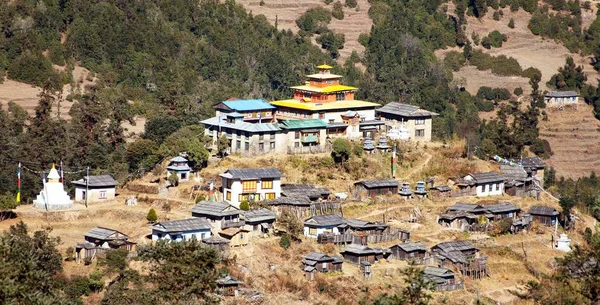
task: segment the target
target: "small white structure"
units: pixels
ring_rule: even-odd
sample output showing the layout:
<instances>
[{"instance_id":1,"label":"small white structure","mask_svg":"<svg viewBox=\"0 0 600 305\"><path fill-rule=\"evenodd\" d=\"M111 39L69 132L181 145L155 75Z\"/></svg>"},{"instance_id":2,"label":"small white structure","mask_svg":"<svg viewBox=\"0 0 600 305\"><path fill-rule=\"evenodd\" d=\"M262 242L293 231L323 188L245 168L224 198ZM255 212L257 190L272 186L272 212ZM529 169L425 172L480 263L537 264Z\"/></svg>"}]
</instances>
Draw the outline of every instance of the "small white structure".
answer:
<instances>
[{"instance_id":1,"label":"small white structure","mask_svg":"<svg viewBox=\"0 0 600 305\"><path fill-rule=\"evenodd\" d=\"M240 202L245 201L250 202L275 199L281 197L281 172L276 168L240 168L236 169L230 169L219 175L222 177L223 197L224 201L239 208Z\"/></svg>"},{"instance_id":2,"label":"small white structure","mask_svg":"<svg viewBox=\"0 0 600 305\"><path fill-rule=\"evenodd\" d=\"M547 106L554 107L559 107L578 104L579 100L579 96L577 92L573 91L552 91L547 93L544 97L544 101Z\"/></svg>"},{"instance_id":3,"label":"small white structure","mask_svg":"<svg viewBox=\"0 0 600 305\"><path fill-rule=\"evenodd\" d=\"M191 168L189 167L188 160L180 156L173 158L170 161L169 165L167 167L167 179L173 173L177 175L179 179L179 181L188 181L190 176Z\"/></svg>"},{"instance_id":4,"label":"small white structure","mask_svg":"<svg viewBox=\"0 0 600 305\"><path fill-rule=\"evenodd\" d=\"M482 173L470 174L464 177L464 180L470 184L473 184L476 188L476 196L483 197L487 196L502 195L504 194L504 178L497 173L493 172Z\"/></svg>"},{"instance_id":5,"label":"small white structure","mask_svg":"<svg viewBox=\"0 0 600 305\"><path fill-rule=\"evenodd\" d=\"M71 182L75 187L75 201L81 202L86 200L86 195L88 202L95 202L108 200L112 200L115 198L117 181L110 175L99 175L95 176L85 176L79 180Z\"/></svg>"},{"instance_id":6,"label":"small white structure","mask_svg":"<svg viewBox=\"0 0 600 305\"><path fill-rule=\"evenodd\" d=\"M155 241L162 239L175 241L190 240L194 238L199 241L211 237L211 225L205 218L189 218L189 219L166 221L157 223L152 226L152 240Z\"/></svg>"},{"instance_id":7,"label":"small white structure","mask_svg":"<svg viewBox=\"0 0 600 305\"><path fill-rule=\"evenodd\" d=\"M311 217L304 221L304 236L313 238L317 238L319 234L327 232L332 233L336 235L342 233L346 227L346 221L341 215L337 214L332 214L328 215L316 215Z\"/></svg>"},{"instance_id":8,"label":"small white structure","mask_svg":"<svg viewBox=\"0 0 600 305\"><path fill-rule=\"evenodd\" d=\"M387 135L391 140L409 140L410 137L408 128L404 127L405 126L401 126L399 127L391 127L390 131L389 129Z\"/></svg>"},{"instance_id":9,"label":"small white structure","mask_svg":"<svg viewBox=\"0 0 600 305\"><path fill-rule=\"evenodd\" d=\"M43 189L37 196L33 203L36 208L50 210L57 210L68 209L72 207L73 203L66 191L64 190L64 186L60 179L61 178L53 163L53 165L46 179L43 180Z\"/></svg>"},{"instance_id":10,"label":"small white structure","mask_svg":"<svg viewBox=\"0 0 600 305\"><path fill-rule=\"evenodd\" d=\"M570 240L567 234L561 234L559 239L557 241L557 245L556 249L562 251L566 252L570 252L571 251L570 244Z\"/></svg>"}]
</instances>

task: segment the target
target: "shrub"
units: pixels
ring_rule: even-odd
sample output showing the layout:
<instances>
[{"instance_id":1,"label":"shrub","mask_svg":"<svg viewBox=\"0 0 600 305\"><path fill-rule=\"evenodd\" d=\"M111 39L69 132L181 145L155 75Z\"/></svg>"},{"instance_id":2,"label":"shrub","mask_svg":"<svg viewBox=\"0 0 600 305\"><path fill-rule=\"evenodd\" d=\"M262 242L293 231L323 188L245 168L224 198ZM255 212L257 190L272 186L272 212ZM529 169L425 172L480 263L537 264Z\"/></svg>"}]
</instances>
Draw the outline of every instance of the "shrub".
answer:
<instances>
[{"instance_id":1,"label":"shrub","mask_svg":"<svg viewBox=\"0 0 600 305\"><path fill-rule=\"evenodd\" d=\"M475 104L478 109L478 111L485 112L490 112L494 110L494 105L492 102L488 101L483 101L479 100L475 102Z\"/></svg>"},{"instance_id":2,"label":"shrub","mask_svg":"<svg viewBox=\"0 0 600 305\"><path fill-rule=\"evenodd\" d=\"M250 206L248 201L247 200L243 200L240 204L240 210L246 211L250 210Z\"/></svg>"},{"instance_id":3,"label":"shrub","mask_svg":"<svg viewBox=\"0 0 600 305\"><path fill-rule=\"evenodd\" d=\"M539 156L543 158L548 158L553 155L550 145L548 141L544 139L544 140L540 139L536 139L530 147L530 151Z\"/></svg>"},{"instance_id":4,"label":"shrub","mask_svg":"<svg viewBox=\"0 0 600 305\"><path fill-rule=\"evenodd\" d=\"M65 254L66 252L65 259L67 261L73 261L75 258L74 253L75 255L75 249L71 246L67 248Z\"/></svg>"},{"instance_id":5,"label":"shrub","mask_svg":"<svg viewBox=\"0 0 600 305\"><path fill-rule=\"evenodd\" d=\"M334 0L324 0L324 3L327 5L331 4L333 1Z\"/></svg>"},{"instance_id":6,"label":"shrub","mask_svg":"<svg viewBox=\"0 0 600 305\"><path fill-rule=\"evenodd\" d=\"M170 185L175 187L178 186L179 180L179 179L178 175L174 172L170 174L167 179Z\"/></svg>"},{"instance_id":7,"label":"shrub","mask_svg":"<svg viewBox=\"0 0 600 305\"><path fill-rule=\"evenodd\" d=\"M510 28L513 28L514 30L515 26L514 19L511 18L508 24L509 29Z\"/></svg>"},{"instance_id":8,"label":"shrub","mask_svg":"<svg viewBox=\"0 0 600 305\"><path fill-rule=\"evenodd\" d=\"M453 71L459 71L464 65L466 61L465 56L462 54L456 51L452 51L448 53L444 59L444 63L446 67L450 68Z\"/></svg>"},{"instance_id":9,"label":"shrub","mask_svg":"<svg viewBox=\"0 0 600 305\"><path fill-rule=\"evenodd\" d=\"M35 55L30 52L24 52L13 60L10 63L7 68L8 76L10 79L38 86L43 86L50 78L57 77L57 73L53 70L51 62L46 58L40 55Z\"/></svg>"},{"instance_id":10,"label":"shrub","mask_svg":"<svg viewBox=\"0 0 600 305\"><path fill-rule=\"evenodd\" d=\"M501 20L500 19L500 13L499 11L495 11L493 14L493 19L497 21Z\"/></svg>"},{"instance_id":11,"label":"shrub","mask_svg":"<svg viewBox=\"0 0 600 305\"><path fill-rule=\"evenodd\" d=\"M332 15L329 10L321 7L315 7L308 10L296 20L296 24L301 30L312 34L325 28L330 23Z\"/></svg>"},{"instance_id":12,"label":"shrub","mask_svg":"<svg viewBox=\"0 0 600 305\"><path fill-rule=\"evenodd\" d=\"M349 159L352 149L351 143L346 139L344 138L338 138L333 141L332 149L332 153L331 153L333 160L337 163L342 163L342 164Z\"/></svg>"},{"instance_id":13,"label":"shrub","mask_svg":"<svg viewBox=\"0 0 600 305\"><path fill-rule=\"evenodd\" d=\"M352 8L356 8L358 5L357 0L345 0L345 4L343 4L347 7Z\"/></svg>"},{"instance_id":14,"label":"shrub","mask_svg":"<svg viewBox=\"0 0 600 305\"><path fill-rule=\"evenodd\" d=\"M264 0L261 0L259 3L260 6L264 6L265 4Z\"/></svg>"},{"instance_id":15,"label":"shrub","mask_svg":"<svg viewBox=\"0 0 600 305\"><path fill-rule=\"evenodd\" d=\"M478 70L486 70L491 69L492 73L503 76L522 75L523 73L522 69L517 60L511 57L507 57L503 55L496 57L484 53L480 51L474 51L471 56L470 63L478 68Z\"/></svg>"},{"instance_id":16,"label":"shrub","mask_svg":"<svg viewBox=\"0 0 600 305\"><path fill-rule=\"evenodd\" d=\"M358 42L365 47L368 47L368 45L370 38L369 34L365 33L361 33L358 38Z\"/></svg>"},{"instance_id":17,"label":"shrub","mask_svg":"<svg viewBox=\"0 0 600 305\"><path fill-rule=\"evenodd\" d=\"M95 270L89 273L89 286L91 291L94 292L98 292L102 290L104 286L104 282L102 278L102 274L99 270Z\"/></svg>"},{"instance_id":18,"label":"shrub","mask_svg":"<svg viewBox=\"0 0 600 305\"><path fill-rule=\"evenodd\" d=\"M541 71L536 68L531 67L526 69L522 72L522 76L531 79L535 77L540 78L542 74Z\"/></svg>"},{"instance_id":19,"label":"shrub","mask_svg":"<svg viewBox=\"0 0 600 305\"><path fill-rule=\"evenodd\" d=\"M283 234L280 239L279 244L282 248L287 250L291 245L291 240L288 234Z\"/></svg>"},{"instance_id":20,"label":"shrub","mask_svg":"<svg viewBox=\"0 0 600 305\"><path fill-rule=\"evenodd\" d=\"M513 94L517 96L521 96L519 95L523 94L523 89L520 87L518 87L514 89Z\"/></svg>"},{"instance_id":21,"label":"shrub","mask_svg":"<svg viewBox=\"0 0 600 305\"><path fill-rule=\"evenodd\" d=\"M154 208L151 208L148 213L146 217L147 220L151 223L152 223L156 222L158 218L157 215L157 214Z\"/></svg>"},{"instance_id":22,"label":"shrub","mask_svg":"<svg viewBox=\"0 0 600 305\"><path fill-rule=\"evenodd\" d=\"M479 45L480 41L480 38L478 34L474 32L473 32L471 36L471 38L473 42L475 45Z\"/></svg>"},{"instance_id":23,"label":"shrub","mask_svg":"<svg viewBox=\"0 0 600 305\"><path fill-rule=\"evenodd\" d=\"M333 8L331 14L333 17L339 20L345 19L344 18L344 16L343 7L340 1L336 1L333 6Z\"/></svg>"},{"instance_id":24,"label":"shrub","mask_svg":"<svg viewBox=\"0 0 600 305\"><path fill-rule=\"evenodd\" d=\"M93 262L92 261L91 257L87 257L85 258L84 259L84 265L89 265Z\"/></svg>"},{"instance_id":25,"label":"shrub","mask_svg":"<svg viewBox=\"0 0 600 305\"><path fill-rule=\"evenodd\" d=\"M319 36L316 40L317 43L320 43L322 48L328 50L332 58L337 58L339 55L339 49L344 48L345 38L344 34L339 34L328 31Z\"/></svg>"},{"instance_id":26,"label":"shrub","mask_svg":"<svg viewBox=\"0 0 600 305\"><path fill-rule=\"evenodd\" d=\"M65 293L72 298L76 298L84 295L88 295L91 293L90 284L89 278L86 276L82 276L76 275L71 278L70 283L65 287Z\"/></svg>"}]
</instances>

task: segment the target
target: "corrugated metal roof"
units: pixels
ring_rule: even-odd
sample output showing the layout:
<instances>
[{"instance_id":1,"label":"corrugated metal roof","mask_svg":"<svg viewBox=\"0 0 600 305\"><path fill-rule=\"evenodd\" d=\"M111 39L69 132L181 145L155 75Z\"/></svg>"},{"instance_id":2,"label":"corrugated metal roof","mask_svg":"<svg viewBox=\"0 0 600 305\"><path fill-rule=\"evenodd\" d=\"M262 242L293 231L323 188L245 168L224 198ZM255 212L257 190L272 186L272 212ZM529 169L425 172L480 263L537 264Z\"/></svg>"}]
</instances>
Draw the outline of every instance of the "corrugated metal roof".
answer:
<instances>
[{"instance_id":1,"label":"corrugated metal roof","mask_svg":"<svg viewBox=\"0 0 600 305\"><path fill-rule=\"evenodd\" d=\"M403 243L392 246L394 247L398 247L400 248L406 252L421 251L425 251L427 250L426 246L422 243L418 242L405 242L407 243Z\"/></svg>"},{"instance_id":2,"label":"corrugated metal roof","mask_svg":"<svg viewBox=\"0 0 600 305\"><path fill-rule=\"evenodd\" d=\"M239 215L241 212L239 209L227 203L221 202L201 201L192 207L191 212L196 214L213 216L218 217Z\"/></svg>"},{"instance_id":3,"label":"corrugated metal roof","mask_svg":"<svg viewBox=\"0 0 600 305\"><path fill-rule=\"evenodd\" d=\"M406 104L395 102L391 102L376 110L377 113L383 113L401 116L404 117L429 117L436 116L439 114L425 110L413 105Z\"/></svg>"},{"instance_id":4,"label":"corrugated metal roof","mask_svg":"<svg viewBox=\"0 0 600 305\"><path fill-rule=\"evenodd\" d=\"M327 127L327 123L326 123L320 119L307 119L305 120L283 120L280 122L284 125L282 127L286 129L324 129Z\"/></svg>"},{"instance_id":5,"label":"corrugated metal roof","mask_svg":"<svg viewBox=\"0 0 600 305\"><path fill-rule=\"evenodd\" d=\"M559 213L556 209L551 207L545 206L532 206L529 211L529 214L537 215L554 216L558 215Z\"/></svg>"},{"instance_id":6,"label":"corrugated metal roof","mask_svg":"<svg viewBox=\"0 0 600 305\"><path fill-rule=\"evenodd\" d=\"M210 230L212 227L210 223L204 218L189 218L189 219L166 221L157 223L152 226L152 229L155 230L167 233L180 232L185 232L201 230Z\"/></svg>"},{"instance_id":7,"label":"corrugated metal roof","mask_svg":"<svg viewBox=\"0 0 600 305\"><path fill-rule=\"evenodd\" d=\"M497 173L495 172L485 172L487 173L482 173L470 174L471 177L478 183L484 183L499 182L503 181L503 177Z\"/></svg>"},{"instance_id":8,"label":"corrugated metal roof","mask_svg":"<svg viewBox=\"0 0 600 305\"><path fill-rule=\"evenodd\" d=\"M427 266L424 270L425 275L435 276L440 277L454 277L454 273L451 270L444 268L433 267Z\"/></svg>"},{"instance_id":9,"label":"corrugated metal roof","mask_svg":"<svg viewBox=\"0 0 600 305\"><path fill-rule=\"evenodd\" d=\"M505 181L520 181L522 182L527 180L528 176L526 170L518 166L502 165L500 165L500 170L502 171L504 178Z\"/></svg>"},{"instance_id":10,"label":"corrugated metal roof","mask_svg":"<svg viewBox=\"0 0 600 305\"><path fill-rule=\"evenodd\" d=\"M378 228L382 230L388 227L386 223L380 222L369 222L357 219L348 219L350 220L346 220L346 224L350 227L354 229L365 229Z\"/></svg>"},{"instance_id":11,"label":"corrugated metal roof","mask_svg":"<svg viewBox=\"0 0 600 305\"><path fill-rule=\"evenodd\" d=\"M446 213L439 216L439 219L443 219L445 220L452 221L458 218L478 219L477 218L477 216L471 213L466 212L462 211L451 211L453 212Z\"/></svg>"},{"instance_id":12,"label":"corrugated metal roof","mask_svg":"<svg viewBox=\"0 0 600 305\"><path fill-rule=\"evenodd\" d=\"M374 188L382 188L387 187L389 188L394 187L398 187L399 184L397 180L393 179L387 179L385 180L368 180L360 181L353 184L358 185L358 184L363 185L366 189Z\"/></svg>"},{"instance_id":13,"label":"corrugated metal roof","mask_svg":"<svg viewBox=\"0 0 600 305\"><path fill-rule=\"evenodd\" d=\"M103 227L97 227L84 234L84 236L101 240L125 240L129 237L125 234L115 230ZM110 236L118 233L123 235L123 237L112 237Z\"/></svg>"},{"instance_id":14,"label":"corrugated metal roof","mask_svg":"<svg viewBox=\"0 0 600 305\"><path fill-rule=\"evenodd\" d=\"M443 192L451 191L451 188L449 186L445 185L438 185L440 186L435 186L430 189L433 189Z\"/></svg>"},{"instance_id":15,"label":"corrugated metal roof","mask_svg":"<svg viewBox=\"0 0 600 305\"><path fill-rule=\"evenodd\" d=\"M486 205L462 203L458 203L448 208L448 211L464 212L471 213L479 214L484 213L494 213L492 214L507 212L515 211L519 211L520 208L509 202L499 202L495 204Z\"/></svg>"},{"instance_id":16,"label":"corrugated metal roof","mask_svg":"<svg viewBox=\"0 0 600 305\"><path fill-rule=\"evenodd\" d=\"M261 208L259 209L251 210L243 212L244 217L246 220L246 222L253 223L260 222L264 222L275 221L276 217L275 213L265 208Z\"/></svg>"},{"instance_id":17,"label":"corrugated metal roof","mask_svg":"<svg viewBox=\"0 0 600 305\"><path fill-rule=\"evenodd\" d=\"M251 180L249 179L281 178L281 172L276 168L233 168L227 170L222 176L232 179Z\"/></svg>"},{"instance_id":18,"label":"corrugated metal roof","mask_svg":"<svg viewBox=\"0 0 600 305\"><path fill-rule=\"evenodd\" d=\"M94 176L89 176L89 181L88 186L97 187L114 187L118 184L117 182L112 176L108 175L98 175ZM86 186L87 176L85 176L81 179L76 181L71 182L72 184L82 186Z\"/></svg>"},{"instance_id":19,"label":"corrugated metal roof","mask_svg":"<svg viewBox=\"0 0 600 305\"><path fill-rule=\"evenodd\" d=\"M306 196L314 200L322 197L327 198L332 192L326 187L317 186L308 184L281 184L281 191L283 196Z\"/></svg>"},{"instance_id":20,"label":"corrugated metal roof","mask_svg":"<svg viewBox=\"0 0 600 305\"><path fill-rule=\"evenodd\" d=\"M277 124L271 123L255 123L241 122L229 123L225 118L213 117L208 119L201 121L201 123L208 127L216 127L220 126L223 128L227 128L247 132L253 133L266 132L276 132L281 130Z\"/></svg>"},{"instance_id":21,"label":"corrugated metal roof","mask_svg":"<svg viewBox=\"0 0 600 305\"><path fill-rule=\"evenodd\" d=\"M337 214L331 214L327 215L316 215L311 217L304 221L304 224L310 226L336 226L347 223L346 222L346 221L341 215Z\"/></svg>"},{"instance_id":22,"label":"corrugated metal roof","mask_svg":"<svg viewBox=\"0 0 600 305\"><path fill-rule=\"evenodd\" d=\"M363 245L351 244L345 248L340 252L343 253L349 253L366 255L379 253L380 252L375 249L373 249Z\"/></svg>"},{"instance_id":23,"label":"corrugated metal roof","mask_svg":"<svg viewBox=\"0 0 600 305\"><path fill-rule=\"evenodd\" d=\"M459 251L476 250L477 248L473 246L470 242L466 241L453 241L449 242L443 242L436 245L432 248L438 248L447 252L454 251L454 250Z\"/></svg>"},{"instance_id":24,"label":"corrugated metal roof","mask_svg":"<svg viewBox=\"0 0 600 305\"><path fill-rule=\"evenodd\" d=\"M574 91L550 91L545 94L545 97L573 97L578 96L580 95L576 92Z\"/></svg>"},{"instance_id":25,"label":"corrugated metal roof","mask_svg":"<svg viewBox=\"0 0 600 305\"><path fill-rule=\"evenodd\" d=\"M231 109L235 111L244 111L265 110L270 110L276 108L270 104L262 99L246 99L248 100L243 100L223 101L222 103Z\"/></svg>"}]
</instances>

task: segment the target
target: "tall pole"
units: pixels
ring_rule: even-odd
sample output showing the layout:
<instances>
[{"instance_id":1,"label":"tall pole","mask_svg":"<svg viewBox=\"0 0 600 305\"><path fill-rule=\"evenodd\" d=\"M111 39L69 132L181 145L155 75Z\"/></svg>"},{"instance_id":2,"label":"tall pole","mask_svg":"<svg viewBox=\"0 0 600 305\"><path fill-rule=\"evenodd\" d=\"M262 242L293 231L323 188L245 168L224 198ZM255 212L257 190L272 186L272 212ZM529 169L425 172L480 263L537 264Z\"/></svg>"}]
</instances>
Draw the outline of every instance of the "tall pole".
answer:
<instances>
[{"instance_id":1,"label":"tall pole","mask_svg":"<svg viewBox=\"0 0 600 305\"><path fill-rule=\"evenodd\" d=\"M392 157L392 178L395 178L396 168L396 147L394 144L393 148Z\"/></svg>"},{"instance_id":2,"label":"tall pole","mask_svg":"<svg viewBox=\"0 0 600 305\"><path fill-rule=\"evenodd\" d=\"M85 205L87 209L88 205L89 189L89 165L86 170L87 170L86 179L86 186L85 201Z\"/></svg>"},{"instance_id":3,"label":"tall pole","mask_svg":"<svg viewBox=\"0 0 600 305\"><path fill-rule=\"evenodd\" d=\"M64 178L63 163L61 159L60 164L60 181L63 185L64 183Z\"/></svg>"},{"instance_id":4,"label":"tall pole","mask_svg":"<svg viewBox=\"0 0 600 305\"><path fill-rule=\"evenodd\" d=\"M43 183L44 197L44 201L46 212L48 209L48 200L49 200L47 191L46 182L46 174L44 170L43 173Z\"/></svg>"},{"instance_id":5,"label":"tall pole","mask_svg":"<svg viewBox=\"0 0 600 305\"><path fill-rule=\"evenodd\" d=\"M20 199L21 187L21 164L19 161L17 172L17 188L16 203L19 204L20 204L21 198Z\"/></svg>"}]
</instances>

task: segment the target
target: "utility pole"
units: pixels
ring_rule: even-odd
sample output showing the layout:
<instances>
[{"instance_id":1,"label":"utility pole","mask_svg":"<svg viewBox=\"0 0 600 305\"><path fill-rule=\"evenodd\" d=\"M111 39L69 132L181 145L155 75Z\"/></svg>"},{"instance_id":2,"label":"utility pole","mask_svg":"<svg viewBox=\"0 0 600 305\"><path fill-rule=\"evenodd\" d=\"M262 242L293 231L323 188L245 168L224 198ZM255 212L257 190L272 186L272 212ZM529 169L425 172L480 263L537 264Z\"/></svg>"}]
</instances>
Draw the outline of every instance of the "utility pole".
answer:
<instances>
[{"instance_id":1,"label":"utility pole","mask_svg":"<svg viewBox=\"0 0 600 305\"><path fill-rule=\"evenodd\" d=\"M86 187L85 200L85 204L86 208L88 207L88 203L89 189L89 165L86 170L87 170L86 179Z\"/></svg>"}]
</instances>

